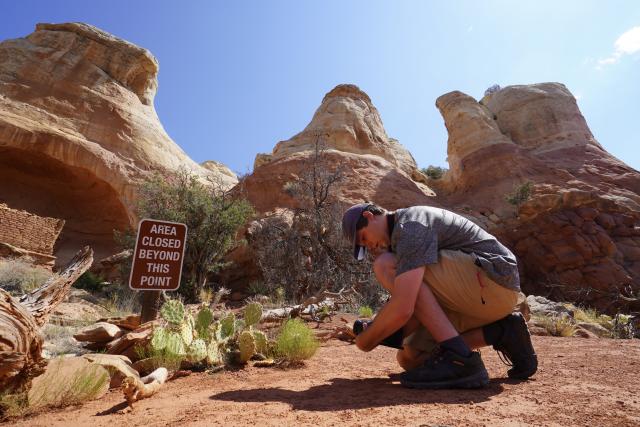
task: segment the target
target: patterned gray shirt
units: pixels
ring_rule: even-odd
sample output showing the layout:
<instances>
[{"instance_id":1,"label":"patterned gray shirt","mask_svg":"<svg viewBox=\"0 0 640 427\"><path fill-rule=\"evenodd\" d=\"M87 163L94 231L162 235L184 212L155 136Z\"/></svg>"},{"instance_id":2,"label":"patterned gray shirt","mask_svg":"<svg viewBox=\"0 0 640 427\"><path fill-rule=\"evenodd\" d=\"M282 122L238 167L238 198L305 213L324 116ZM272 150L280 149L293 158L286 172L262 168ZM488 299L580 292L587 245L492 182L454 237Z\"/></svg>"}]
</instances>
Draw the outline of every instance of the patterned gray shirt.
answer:
<instances>
[{"instance_id":1,"label":"patterned gray shirt","mask_svg":"<svg viewBox=\"0 0 640 427\"><path fill-rule=\"evenodd\" d=\"M506 288L519 291L520 283L516 259L512 252L502 244L493 236L465 217L441 208L422 206L396 210L395 223L391 236L391 248L398 260L396 275L400 274L425 265L438 263L438 250L457 250L474 255L476 264L483 269L492 280Z\"/></svg>"}]
</instances>

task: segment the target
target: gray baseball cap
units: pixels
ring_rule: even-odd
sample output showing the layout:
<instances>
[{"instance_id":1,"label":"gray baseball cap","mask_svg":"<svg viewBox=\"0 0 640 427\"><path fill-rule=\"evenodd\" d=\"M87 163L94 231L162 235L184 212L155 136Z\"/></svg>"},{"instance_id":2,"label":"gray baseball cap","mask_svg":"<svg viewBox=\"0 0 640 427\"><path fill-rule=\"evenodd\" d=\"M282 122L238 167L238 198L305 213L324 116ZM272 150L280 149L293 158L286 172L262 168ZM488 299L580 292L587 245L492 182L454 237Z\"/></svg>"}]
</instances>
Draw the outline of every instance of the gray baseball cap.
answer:
<instances>
[{"instance_id":1,"label":"gray baseball cap","mask_svg":"<svg viewBox=\"0 0 640 427\"><path fill-rule=\"evenodd\" d=\"M357 230L356 226L363 213L371 203L363 203L354 205L345 211L342 220L342 229L344 237L351 241L353 243L354 247L353 255L356 260L360 261L364 259L366 255L366 248L363 246L357 245L357 241L356 236Z\"/></svg>"}]
</instances>

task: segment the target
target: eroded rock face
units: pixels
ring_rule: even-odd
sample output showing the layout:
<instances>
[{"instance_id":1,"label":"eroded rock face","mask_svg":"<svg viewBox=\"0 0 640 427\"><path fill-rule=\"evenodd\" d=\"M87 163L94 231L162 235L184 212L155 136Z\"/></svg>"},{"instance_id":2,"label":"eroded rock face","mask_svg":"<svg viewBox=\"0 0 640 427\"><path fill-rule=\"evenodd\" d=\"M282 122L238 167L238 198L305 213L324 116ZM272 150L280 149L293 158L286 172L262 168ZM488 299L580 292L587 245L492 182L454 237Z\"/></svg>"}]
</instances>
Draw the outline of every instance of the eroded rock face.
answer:
<instances>
[{"instance_id":1,"label":"eroded rock face","mask_svg":"<svg viewBox=\"0 0 640 427\"><path fill-rule=\"evenodd\" d=\"M65 24L38 24L35 32L26 37L0 43L0 198L12 208L30 211L38 215L64 219L66 223L55 251L59 264L64 264L79 247L89 243L95 250L98 260L114 253L113 229L122 229L136 221L134 210L137 183L150 172L184 168L204 177L212 176L229 187L238 182L234 175L201 167L190 159L168 136L161 125L153 106L157 85L158 62L148 51L86 24L69 23Z\"/></svg>"},{"instance_id":2,"label":"eroded rock face","mask_svg":"<svg viewBox=\"0 0 640 427\"><path fill-rule=\"evenodd\" d=\"M637 294L640 288L640 173L609 154L594 138L572 95L563 85L554 82L524 86L510 86L486 97L479 103L458 91L441 96L437 102L449 133L448 151L451 171L438 186L438 200L452 209L466 207L479 223L501 238L519 257L525 291L538 294L551 294L555 299L585 302L604 310L619 308L626 303L617 297L627 287ZM505 200L515 187L528 182L532 182L532 196L515 207Z\"/></svg>"},{"instance_id":3,"label":"eroded rock face","mask_svg":"<svg viewBox=\"0 0 640 427\"><path fill-rule=\"evenodd\" d=\"M320 106L316 111L311 121L303 131L288 140L279 142L274 148L271 155L259 154L254 164L254 169L269 162L284 159L298 152L313 151L317 140L321 139L323 147L345 153L350 153L366 155L371 154L385 159L394 167L399 169L414 180L426 183L426 178L418 171L416 163L409 151L404 148L397 140L388 137L384 128L379 114L368 95L354 85L344 84L337 86L325 95Z\"/></svg>"},{"instance_id":4,"label":"eroded rock face","mask_svg":"<svg viewBox=\"0 0 640 427\"><path fill-rule=\"evenodd\" d=\"M331 174L340 169L343 175L342 180L333 187L333 195L346 206L365 201L372 201L389 209L422 204L439 205L434 198L435 194L426 184L427 180L418 170L415 162L409 152L396 141L387 136L378 113L368 96L354 85L339 85L327 94L307 127L289 140L278 143L271 154L259 154L256 158L253 173L246 177L236 189L243 192L256 209L259 218L299 207L300 198L290 193L287 188L312 168L318 140L324 165L320 167ZM251 247L242 247L231 253L230 258L236 265L226 271L222 280L232 287L241 288L259 277L260 273L255 263L255 258Z\"/></svg>"}]
</instances>

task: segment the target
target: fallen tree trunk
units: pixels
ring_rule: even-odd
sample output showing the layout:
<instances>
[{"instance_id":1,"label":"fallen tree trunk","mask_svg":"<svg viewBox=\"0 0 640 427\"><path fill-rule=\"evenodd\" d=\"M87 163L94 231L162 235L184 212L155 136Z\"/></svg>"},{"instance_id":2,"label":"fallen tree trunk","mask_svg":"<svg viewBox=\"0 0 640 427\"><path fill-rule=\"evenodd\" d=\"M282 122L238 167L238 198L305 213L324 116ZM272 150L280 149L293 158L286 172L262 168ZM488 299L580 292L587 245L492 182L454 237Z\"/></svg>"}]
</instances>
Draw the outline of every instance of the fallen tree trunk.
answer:
<instances>
[{"instance_id":1,"label":"fallen tree trunk","mask_svg":"<svg viewBox=\"0 0 640 427\"><path fill-rule=\"evenodd\" d=\"M73 282L90 267L93 260L93 252L88 246L79 251L62 273L54 276L39 288L17 300L13 298L6 292L0 289L0 391L8 391L25 390L29 388L33 378L43 372L48 360L42 358L43 339L40 333L40 328L45 324L54 308L66 297Z\"/></svg>"},{"instance_id":2,"label":"fallen tree trunk","mask_svg":"<svg viewBox=\"0 0 640 427\"><path fill-rule=\"evenodd\" d=\"M265 310L261 319L262 322L269 322L280 321L289 318L298 317L302 318L307 317L311 320L316 321L322 321L323 317L330 316L325 312L333 313L339 309L341 305L353 304L353 298L359 295L353 287L348 288L344 288L337 292L322 291L316 295L308 298L300 304L294 306Z\"/></svg>"},{"instance_id":3,"label":"fallen tree trunk","mask_svg":"<svg viewBox=\"0 0 640 427\"><path fill-rule=\"evenodd\" d=\"M0 288L0 391L13 391L30 387L31 379L43 373L47 362L41 356L43 340L40 334L39 327L32 315L7 292Z\"/></svg>"},{"instance_id":4,"label":"fallen tree trunk","mask_svg":"<svg viewBox=\"0 0 640 427\"><path fill-rule=\"evenodd\" d=\"M157 369L147 376L140 378L134 376L130 376L124 379L122 385L122 389L126 400L129 407L133 408L133 403L137 401L151 396L157 392L166 381L168 377L168 370L162 367Z\"/></svg>"},{"instance_id":5,"label":"fallen tree trunk","mask_svg":"<svg viewBox=\"0 0 640 427\"><path fill-rule=\"evenodd\" d=\"M85 271L89 269L93 261L93 250L87 246L78 252L61 273L53 276L46 282L42 286L28 294L22 296L19 301L31 314L40 328L46 323L51 313L56 306L66 298L71 286Z\"/></svg>"}]
</instances>

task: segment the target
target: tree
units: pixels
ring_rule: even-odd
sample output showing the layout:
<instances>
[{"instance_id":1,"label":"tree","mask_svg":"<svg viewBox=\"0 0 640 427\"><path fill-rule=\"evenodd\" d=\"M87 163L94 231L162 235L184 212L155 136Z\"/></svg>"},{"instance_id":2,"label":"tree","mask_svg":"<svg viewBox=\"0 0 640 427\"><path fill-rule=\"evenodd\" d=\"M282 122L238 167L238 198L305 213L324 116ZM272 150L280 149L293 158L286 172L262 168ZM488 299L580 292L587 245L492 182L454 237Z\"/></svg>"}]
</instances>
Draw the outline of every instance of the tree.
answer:
<instances>
[{"instance_id":1,"label":"tree","mask_svg":"<svg viewBox=\"0 0 640 427\"><path fill-rule=\"evenodd\" d=\"M343 180L343 169L328 161L321 135L317 135L314 150L301 167L297 179L286 183L282 189L297 201L297 205L290 217L274 216L262 219L252 236L252 244L256 248L257 258L267 289L272 292L282 286L288 299L298 301L325 291L336 291L352 285L362 294L370 305L377 305L380 295L378 288L374 285L370 262L355 262L352 255L352 247L342 236L341 219L344 206L337 200L337 191Z\"/></svg>"},{"instance_id":2,"label":"tree","mask_svg":"<svg viewBox=\"0 0 640 427\"><path fill-rule=\"evenodd\" d=\"M236 239L237 232L252 214L253 210L249 202L224 189L220 182L201 182L198 177L181 168L178 172L167 176L156 173L141 185L138 207L138 217L185 223L188 228L185 255L180 287L178 293L184 296L188 301L195 302L206 283L208 275L217 271L224 266L223 258L226 253L239 243Z\"/></svg>"}]
</instances>

